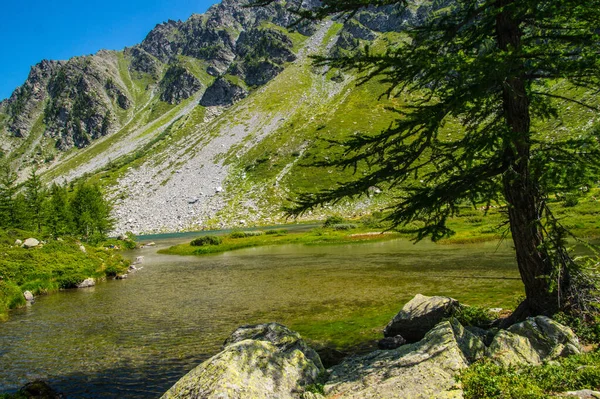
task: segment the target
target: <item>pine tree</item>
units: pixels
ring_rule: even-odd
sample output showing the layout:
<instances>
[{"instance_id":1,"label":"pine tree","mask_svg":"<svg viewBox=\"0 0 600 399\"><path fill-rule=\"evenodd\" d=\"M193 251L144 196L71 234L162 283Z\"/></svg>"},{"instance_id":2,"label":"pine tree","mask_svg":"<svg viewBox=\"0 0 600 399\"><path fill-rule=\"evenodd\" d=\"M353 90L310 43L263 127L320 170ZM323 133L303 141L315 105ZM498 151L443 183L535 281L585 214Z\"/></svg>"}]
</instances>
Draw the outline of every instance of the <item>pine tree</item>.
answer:
<instances>
[{"instance_id":1,"label":"pine tree","mask_svg":"<svg viewBox=\"0 0 600 399\"><path fill-rule=\"evenodd\" d=\"M368 48L358 54L336 58L319 57L315 63L362 73L363 81L379 77L390 86L387 94L409 96L419 99L398 111L399 119L387 131L358 134L343 144L347 149L342 157L326 164L345 168L368 164L370 171L352 181L322 192L300 194L290 212L298 214L320 205L363 194L373 185L401 188L403 195L393 207L390 219L395 225L422 223L415 232L417 240L429 236L437 240L451 233L445 224L448 218L458 213L465 202L475 205L496 202L505 207L520 272L527 298L515 312L516 318L532 314L550 314L559 309L585 310L593 285L581 274L565 249L565 230L555 218L547 204L549 196L558 190L567 190L589 184L589 178L600 176L600 129L596 128L576 135L552 132L550 141L531 123L560 117L562 103L598 111L597 106L588 104L578 95L582 90L597 89L600 82L600 0L455 0L443 2L436 1L424 22L406 29L402 38L380 54ZM341 12L349 16L369 6L394 6L399 10L420 6L421 0L324 0L319 8L294 10L302 19L321 18ZM458 138L439 134L448 121L462 123L462 132ZM551 89L556 82L568 89L563 92ZM262 6L272 1L266 0L254 3Z\"/></svg>"},{"instance_id":2,"label":"pine tree","mask_svg":"<svg viewBox=\"0 0 600 399\"><path fill-rule=\"evenodd\" d=\"M41 232L43 220L43 207L46 193L40 179L35 170L32 170L28 179L25 183L25 196L27 211L27 216L32 228L36 229L37 232Z\"/></svg>"},{"instance_id":3,"label":"pine tree","mask_svg":"<svg viewBox=\"0 0 600 399\"><path fill-rule=\"evenodd\" d=\"M53 236L57 236L67 234L72 226L72 217L69 205L68 193L66 187L55 184L54 183L49 191L49 197L45 204L44 212L45 214L45 226Z\"/></svg>"},{"instance_id":4,"label":"pine tree","mask_svg":"<svg viewBox=\"0 0 600 399\"><path fill-rule=\"evenodd\" d=\"M14 198L17 191L16 181L17 177L10 168L4 167L0 172L0 227L2 228L17 227L17 213L15 209L15 205Z\"/></svg>"},{"instance_id":5,"label":"pine tree","mask_svg":"<svg viewBox=\"0 0 600 399\"><path fill-rule=\"evenodd\" d=\"M112 229L113 223L110 214L111 208L109 203L104 199L101 191L98 186L82 183L77 186L73 197L70 203L71 213L76 233L80 234L87 240L97 241L105 238L108 232Z\"/></svg>"}]
</instances>

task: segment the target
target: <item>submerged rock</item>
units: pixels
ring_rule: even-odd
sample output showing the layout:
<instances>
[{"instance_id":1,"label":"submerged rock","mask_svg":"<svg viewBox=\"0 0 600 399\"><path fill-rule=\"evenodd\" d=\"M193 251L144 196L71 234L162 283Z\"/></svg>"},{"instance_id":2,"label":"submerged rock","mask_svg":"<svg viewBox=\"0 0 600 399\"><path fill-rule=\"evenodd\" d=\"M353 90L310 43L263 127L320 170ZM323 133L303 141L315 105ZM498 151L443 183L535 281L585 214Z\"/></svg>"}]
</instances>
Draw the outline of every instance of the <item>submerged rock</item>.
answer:
<instances>
[{"instance_id":1,"label":"submerged rock","mask_svg":"<svg viewBox=\"0 0 600 399\"><path fill-rule=\"evenodd\" d=\"M273 398L286 399L299 399L304 386L314 383L323 369L319 357L301 338L299 334L275 323L254 326L245 326L236 330L224 344L223 351L204 362L182 378L162 396L163 399L174 398L217 398L240 399L244 398L269 399Z\"/></svg>"},{"instance_id":2,"label":"submerged rock","mask_svg":"<svg viewBox=\"0 0 600 399\"><path fill-rule=\"evenodd\" d=\"M446 398L462 398L462 391L455 384L454 376L461 370L467 367L474 361L484 357L486 349L483 343L466 329L455 319L438 323L420 342L402 346L394 350L376 351L366 355L349 358L339 365L332 368L330 378L325 387L327 397L361 399L374 398Z\"/></svg>"},{"instance_id":3,"label":"submerged rock","mask_svg":"<svg viewBox=\"0 0 600 399\"><path fill-rule=\"evenodd\" d=\"M452 315L455 310L460 306L457 300L448 297L436 296L431 297L418 294L405 305L402 309L384 329L384 333L385 337L393 337L397 335L401 335L409 342L414 342L418 341L424 337L426 333L444 319Z\"/></svg>"},{"instance_id":4,"label":"submerged rock","mask_svg":"<svg viewBox=\"0 0 600 399\"><path fill-rule=\"evenodd\" d=\"M44 381L38 380L28 383L22 388L17 393L18 397L41 399L62 399L65 397L56 391Z\"/></svg>"}]
</instances>

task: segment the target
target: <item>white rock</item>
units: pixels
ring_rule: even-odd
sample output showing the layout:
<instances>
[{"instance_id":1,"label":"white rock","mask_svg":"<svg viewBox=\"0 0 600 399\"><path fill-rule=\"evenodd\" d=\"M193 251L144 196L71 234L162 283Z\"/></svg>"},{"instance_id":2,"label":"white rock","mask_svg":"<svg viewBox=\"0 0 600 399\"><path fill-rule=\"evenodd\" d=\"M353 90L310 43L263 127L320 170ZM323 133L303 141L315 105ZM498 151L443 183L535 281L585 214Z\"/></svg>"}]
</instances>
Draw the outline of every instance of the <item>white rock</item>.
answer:
<instances>
[{"instance_id":1,"label":"white rock","mask_svg":"<svg viewBox=\"0 0 600 399\"><path fill-rule=\"evenodd\" d=\"M29 302L33 302L34 300L34 295L29 291L25 291L23 294L26 301Z\"/></svg>"},{"instance_id":2,"label":"white rock","mask_svg":"<svg viewBox=\"0 0 600 399\"><path fill-rule=\"evenodd\" d=\"M33 238L27 238L22 245L25 248L31 248L35 247L39 245L39 241L37 239Z\"/></svg>"},{"instance_id":3,"label":"white rock","mask_svg":"<svg viewBox=\"0 0 600 399\"><path fill-rule=\"evenodd\" d=\"M92 278L88 278L75 286L78 288L86 288L95 286L95 280Z\"/></svg>"}]
</instances>

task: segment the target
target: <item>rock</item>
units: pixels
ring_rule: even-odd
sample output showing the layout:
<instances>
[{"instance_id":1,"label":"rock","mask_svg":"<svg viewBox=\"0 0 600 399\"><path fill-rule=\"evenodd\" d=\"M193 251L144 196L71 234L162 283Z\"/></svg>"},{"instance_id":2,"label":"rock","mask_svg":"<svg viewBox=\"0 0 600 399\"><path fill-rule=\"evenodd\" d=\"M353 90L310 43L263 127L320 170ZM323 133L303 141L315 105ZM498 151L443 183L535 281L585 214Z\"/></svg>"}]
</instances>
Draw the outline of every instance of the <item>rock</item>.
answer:
<instances>
[{"instance_id":1,"label":"rock","mask_svg":"<svg viewBox=\"0 0 600 399\"><path fill-rule=\"evenodd\" d=\"M583 390L563 392L564 393L559 393L555 396L562 397L572 398L585 399L600 399L600 392L591 390L589 389L583 389Z\"/></svg>"},{"instance_id":2,"label":"rock","mask_svg":"<svg viewBox=\"0 0 600 399\"><path fill-rule=\"evenodd\" d=\"M23 248L27 248L27 249L35 247L39 245L39 241L37 239L33 238L27 238L22 245Z\"/></svg>"},{"instance_id":3,"label":"rock","mask_svg":"<svg viewBox=\"0 0 600 399\"><path fill-rule=\"evenodd\" d=\"M162 92L160 97L162 101L164 101L170 104L178 104L182 101L192 96L192 95L203 87L196 77L192 74L184 67L178 64L169 67L159 85Z\"/></svg>"},{"instance_id":4,"label":"rock","mask_svg":"<svg viewBox=\"0 0 600 399\"><path fill-rule=\"evenodd\" d=\"M128 274L120 274L116 275L115 279L118 280L122 280L127 278L128 276Z\"/></svg>"},{"instance_id":5,"label":"rock","mask_svg":"<svg viewBox=\"0 0 600 399\"><path fill-rule=\"evenodd\" d=\"M479 327L473 326L466 326L465 328L470 332L479 338L486 346L490 346L495 336L495 332L493 331L483 329Z\"/></svg>"},{"instance_id":6,"label":"rock","mask_svg":"<svg viewBox=\"0 0 600 399\"><path fill-rule=\"evenodd\" d=\"M92 278L88 278L75 286L78 288L86 288L95 286L95 280Z\"/></svg>"},{"instance_id":7,"label":"rock","mask_svg":"<svg viewBox=\"0 0 600 399\"><path fill-rule=\"evenodd\" d=\"M543 361L550 360L569 355L582 353L582 349L577 338L571 329L545 316L538 316L511 326L506 331L502 330L494 337L489 349L490 357L500 364L508 365L519 364L538 364Z\"/></svg>"},{"instance_id":8,"label":"rock","mask_svg":"<svg viewBox=\"0 0 600 399\"><path fill-rule=\"evenodd\" d=\"M248 95L248 91L243 87L228 80L220 77L216 79L213 83L205 92L199 104L206 107L209 106L223 106L230 105L240 100Z\"/></svg>"},{"instance_id":9,"label":"rock","mask_svg":"<svg viewBox=\"0 0 600 399\"><path fill-rule=\"evenodd\" d=\"M25 386L18 391L19 397L31 398L40 399L61 399L65 397L56 391L48 385L45 381L38 380L26 384Z\"/></svg>"},{"instance_id":10,"label":"rock","mask_svg":"<svg viewBox=\"0 0 600 399\"><path fill-rule=\"evenodd\" d=\"M154 242L150 242L144 245L148 246L146 247L151 247L156 245L156 243Z\"/></svg>"},{"instance_id":11,"label":"rock","mask_svg":"<svg viewBox=\"0 0 600 399\"><path fill-rule=\"evenodd\" d=\"M25 291L23 294L26 301L29 302L33 302L34 300L34 295L29 291Z\"/></svg>"},{"instance_id":12,"label":"rock","mask_svg":"<svg viewBox=\"0 0 600 399\"><path fill-rule=\"evenodd\" d=\"M323 370L320 360L314 351L308 347L299 334L275 323L254 326L245 326L237 329L225 343L223 351L198 366L181 379L162 396L163 399L172 398L217 398L240 399L245 398L268 399L272 398L287 399L299 399L304 386L315 382L318 376Z\"/></svg>"},{"instance_id":13,"label":"rock","mask_svg":"<svg viewBox=\"0 0 600 399\"><path fill-rule=\"evenodd\" d=\"M479 339L462 327L455 318L441 322L428 332L422 340L416 343L405 345L393 350L379 350L366 355L350 357L339 365L330 369L330 377L324 388L327 397L355 399L396 398L426 399L433 398L462 398L462 392L455 384L454 378L457 373L485 355L485 346Z\"/></svg>"},{"instance_id":14,"label":"rock","mask_svg":"<svg viewBox=\"0 0 600 399\"><path fill-rule=\"evenodd\" d=\"M406 344L406 339L405 339L400 335L398 335L394 337L386 337L382 339L378 342L378 348L384 350L396 349L402 345Z\"/></svg>"},{"instance_id":15,"label":"rock","mask_svg":"<svg viewBox=\"0 0 600 399\"><path fill-rule=\"evenodd\" d=\"M21 246L23 243L23 241L19 239L17 239L16 241L15 239L14 245L17 246Z\"/></svg>"},{"instance_id":16,"label":"rock","mask_svg":"<svg viewBox=\"0 0 600 399\"><path fill-rule=\"evenodd\" d=\"M86 253L87 253L85 246L81 245L80 244L79 248L81 252Z\"/></svg>"},{"instance_id":17,"label":"rock","mask_svg":"<svg viewBox=\"0 0 600 399\"><path fill-rule=\"evenodd\" d=\"M144 258L144 256L137 256L134 262L133 261L133 265L141 264L143 262Z\"/></svg>"},{"instance_id":18,"label":"rock","mask_svg":"<svg viewBox=\"0 0 600 399\"><path fill-rule=\"evenodd\" d=\"M415 342L423 338L427 332L445 318L449 317L460 305L455 299L447 297L437 296L430 297L418 294L405 305L402 309L384 329L384 337L393 337L397 335L401 335L409 342Z\"/></svg>"}]
</instances>

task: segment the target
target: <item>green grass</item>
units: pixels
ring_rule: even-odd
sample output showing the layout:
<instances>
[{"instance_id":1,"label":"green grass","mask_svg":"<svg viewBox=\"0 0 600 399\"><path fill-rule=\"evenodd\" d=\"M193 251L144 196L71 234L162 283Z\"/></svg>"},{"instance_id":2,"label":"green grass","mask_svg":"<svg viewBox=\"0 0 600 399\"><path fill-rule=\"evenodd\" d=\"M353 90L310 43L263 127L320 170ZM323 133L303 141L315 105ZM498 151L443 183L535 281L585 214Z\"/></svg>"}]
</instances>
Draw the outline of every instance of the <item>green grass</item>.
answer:
<instances>
[{"instance_id":1,"label":"green grass","mask_svg":"<svg viewBox=\"0 0 600 399\"><path fill-rule=\"evenodd\" d=\"M6 232L0 230L0 319L6 319L8 310L26 304L23 295L23 291L30 291L35 295L50 293L65 288L69 288L89 277L98 278L103 278L125 272L129 263L115 251L85 244L85 254L80 248L80 244L75 238L65 237L60 240L48 239L47 243L40 247L28 249L13 245L16 239L23 240L30 237L41 237L34 233L14 230Z\"/></svg>"},{"instance_id":2,"label":"green grass","mask_svg":"<svg viewBox=\"0 0 600 399\"><path fill-rule=\"evenodd\" d=\"M360 235L367 232L365 228L359 229L339 231L331 229L318 228L308 232L284 234L269 234L241 237L224 236L220 245L210 245L199 247L190 245L189 243L177 245L166 249L160 250L159 253L177 255L203 255L220 253L245 248L274 245L298 244L311 245L345 244L388 240L400 237L400 234L395 233L379 235Z\"/></svg>"}]
</instances>

